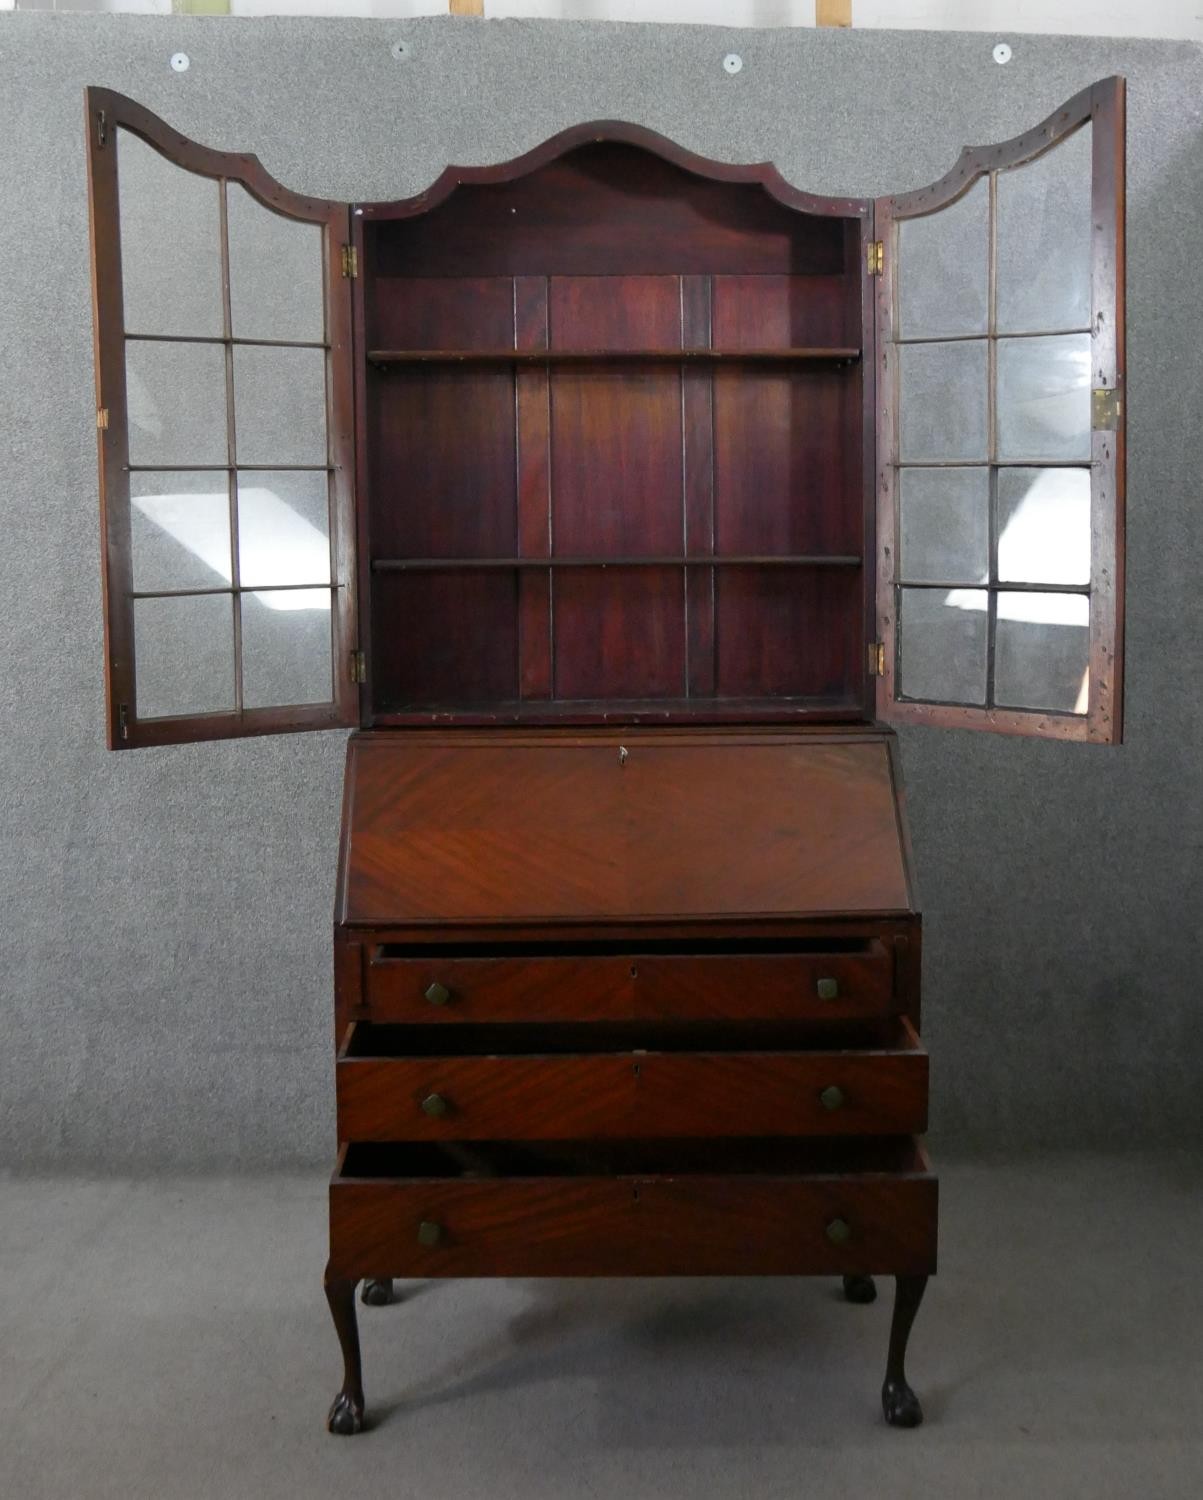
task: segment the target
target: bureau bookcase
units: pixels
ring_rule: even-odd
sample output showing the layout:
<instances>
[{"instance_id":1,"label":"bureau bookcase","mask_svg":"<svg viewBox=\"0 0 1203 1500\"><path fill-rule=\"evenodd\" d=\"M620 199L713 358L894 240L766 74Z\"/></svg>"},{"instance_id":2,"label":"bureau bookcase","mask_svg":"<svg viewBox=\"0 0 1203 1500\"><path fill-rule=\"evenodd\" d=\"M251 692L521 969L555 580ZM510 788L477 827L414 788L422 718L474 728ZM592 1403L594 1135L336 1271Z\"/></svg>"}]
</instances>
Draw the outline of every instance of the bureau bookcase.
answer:
<instances>
[{"instance_id":1,"label":"bureau bookcase","mask_svg":"<svg viewBox=\"0 0 1203 1500\"><path fill-rule=\"evenodd\" d=\"M365 1420L355 1301L389 1303L396 1277L813 1274L841 1276L851 1301L872 1301L875 1273L897 1279L882 1409L895 1426L922 1419L903 1367L910 1328L936 1260L937 1184L925 1151L929 1065L920 1037L920 927L891 722L922 722L1107 743L1120 738L1123 570L1123 80L1087 88L1023 137L967 151L933 187L878 200L813 197L771 168L706 161L639 127L611 122L577 127L500 166L451 168L418 197L375 205L308 199L281 188L253 157L199 147L120 94L87 90L110 747L349 726L334 943L337 1148L325 1286L346 1365L329 1427L355 1433Z\"/></svg>"}]
</instances>

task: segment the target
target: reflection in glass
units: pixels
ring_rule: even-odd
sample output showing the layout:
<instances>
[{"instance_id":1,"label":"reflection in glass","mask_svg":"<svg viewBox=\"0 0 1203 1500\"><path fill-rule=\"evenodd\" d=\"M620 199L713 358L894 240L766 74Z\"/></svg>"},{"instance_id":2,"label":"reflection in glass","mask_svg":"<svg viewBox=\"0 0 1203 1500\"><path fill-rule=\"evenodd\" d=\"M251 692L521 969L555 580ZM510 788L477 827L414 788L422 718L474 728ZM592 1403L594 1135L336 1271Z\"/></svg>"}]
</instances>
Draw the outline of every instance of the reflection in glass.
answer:
<instances>
[{"instance_id":1,"label":"reflection in glass","mask_svg":"<svg viewBox=\"0 0 1203 1500\"><path fill-rule=\"evenodd\" d=\"M231 181L227 188L227 218L229 241L231 320L234 338L305 342L321 342L324 338L322 229L317 225L291 220L260 205L242 185Z\"/></svg>"},{"instance_id":2,"label":"reflection in glass","mask_svg":"<svg viewBox=\"0 0 1203 1500\"><path fill-rule=\"evenodd\" d=\"M999 592L995 642L995 702L1002 706L1086 714L1088 706L1089 626L1089 600L1083 595Z\"/></svg>"},{"instance_id":3,"label":"reflection in glass","mask_svg":"<svg viewBox=\"0 0 1203 1500\"><path fill-rule=\"evenodd\" d=\"M973 340L968 342L898 345L900 422L899 441L901 461L910 462L984 460L987 454L987 342Z\"/></svg>"},{"instance_id":4,"label":"reflection in glass","mask_svg":"<svg viewBox=\"0 0 1203 1500\"><path fill-rule=\"evenodd\" d=\"M1001 582L1046 583L1083 586L1090 582L1091 545L1090 526L1091 475L1089 469L1065 468L1005 468L998 470L998 577Z\"/></svg>"},{"instance_id":5,"label":"reflection in glass","mask_svg":"<svg viewBox=\"0 0 1203 1500\"><path fill-rule=\"evenodd\" d=\"M126 341L126 362L129 459L132 464L180 467L226 463L228 459L224 349L219 345L184 343Z\"/></svg>"},{"instance_id":6,"label":"reflection in glass","mask_svg":"<svg viewBox=\"0 0 1203 1500\"><path fill-rule=\"evenodd\" d=\"M135 668L137 715L140 719L234 709L234 648L232 594L218 594L134 599Z\"/></svg>"},{"instance_id":7,"label":"reflection in glass","mask_svg":"<svg viewBox=\"0 0 1203 1500\"><path fill-rule=\"evenodd\" d=\"M1090 334L999 340L997 346L997 433L998 455L1001 459L1089 460L1091 455Z\"/></svg>"},{"instance_id":8,"label":"reflection in glass","mask_svg":"<svg viewBox=\"0 0 1203 1500\"><path fill-rule=\"evenodd\" d=\"M989 574L989 471L984 468L904 468L899 471L900 577L905 582L985 582Z\"/></svg>"},{"instance_id":9,"label":"reflection in glass","mask_svg":"<svg viewBox=\"0 0 1203 1500\"><path fill-rule=\"evenodd\" d=\"M267 591L242 595L243 705L250 708L329 702L332 698L331 597L330 589L287 590L277 595Z\"/></svg>"},{"instance_id":10,"label":"reflection in glass","mask_svg":"<svg viewBox=\"0 0 1203 1500\"><path fill-rule=\"evenodd\" d=\"M272 465L326 464L327 460L325 383L325 352L319 349L234 346L233 354L236 445L239 464Z\"/></svg>"},{"instance_id":11,"label":"reflection in glass","mask_svg":"<svg viewBox=\"0 0 1203 1500\"><path fill-rule=\"evenodd\" d=\"M984 178L952 205L930 215L899 221L898 285L900 337L905 339L986 333L988 302L988 186Z\"/></svg>"},{"instance_id":12,"label":"reflection in glass","mask_svg":"<svg viewBox=\"0 0 1203 1500\"><path fill-rule=\"evenodd\" d=\"M146 592L213 587L230 582L231 560L228 483L225 474L176 472L131 473L130 478L132 583L135 591Z\"/></svg>"},{"instance_id":13,"label":"reflection in glass","mask_svg":"<svg viewBox=\"0 0 1203 1500\"><path fill-rule=\"evenodd\" d=\"M1089 123L1035 161L997 173L997 273L996 306L997 327L1000 332L1044 332L1091 326L1092 188L1092 127Z\"/></svg>"},{"instance_id":14,"label":"reflection in glass","mask_svg":"<svg viewBox=\"0 0 1203 1500\"><path fill-rule=\"evenodd\" d=\"M155 472L131 474L133 585L138 592L229 586L232 582L228 492L224 473ZM240 584L270 590L261 595L263 607L284 612L316 608L307 591L285 586L329 582L331 573L325 472L285 472L238 474Z\"/></svg>"},{"instance_id":15,"label":"reflection in glass","mask_svg":"<svg viewBox=\"0 0 1203 1500\"><path fill-rule=\"evenodd\" d=\"M125 329L131 333L222 337L221 251L218 183L179 168L126 129L117 131L120 239Z\"/></svg>"},{"instance_id":16,"label":"reflection in glass","mask_svg":"<svg viewBox=\"0 0 1203 1500\"><path fill-rule=\"evenodd\" d=\"M326 471L284 471L276 472L238 472L238 512L240 583L245 587L269 588L273 586L329 583L331 574L329 527L328 478Z\"/></svg>"},{"instance_id":17,"label":"reflection in glass","mask_svg":"<svg viewBox=\"0 0 1203 1500\"><path fill-rule=\"evenodd\" d=\"M926 701L982 704L986 703L988 600L987 590L904 589L899 589L899 697Z\"/></svg>"}]
</instances>

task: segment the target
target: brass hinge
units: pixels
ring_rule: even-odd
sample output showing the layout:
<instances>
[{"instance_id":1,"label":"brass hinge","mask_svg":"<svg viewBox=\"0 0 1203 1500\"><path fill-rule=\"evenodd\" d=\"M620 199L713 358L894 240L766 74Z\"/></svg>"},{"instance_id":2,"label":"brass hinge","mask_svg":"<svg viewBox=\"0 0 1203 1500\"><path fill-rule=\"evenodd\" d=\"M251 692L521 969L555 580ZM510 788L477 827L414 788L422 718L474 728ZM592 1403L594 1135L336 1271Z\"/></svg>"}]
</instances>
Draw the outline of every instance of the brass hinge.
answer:
<instances>
[{"instance_id":1,"label":"brass hinge","mask_svg":"<svg viewBox=\"0 0 1203 1500\"><path fill-rule=\"evenodd\" d=\"M876 240L868 242L866 251L867 257L867 269L869 275L878 275L883 271L884 261L884 242Z\"/></svg>"},{"instance_id":2,"label":"brass hinge","mask_svg":"<svg viewBox=\"0 0 1203 1500\"><path fill-rule=\"evenodd\" d=\"M127 740L129 737L128 714L128 706L121 703L118 707L118 731L120 740Z\"/></svg>"},{"instance_id":3,"label":"brass hinge","mask_svg":"<svg viewBox=\"0 0 1203 1500\"><path fill-rule=\"evenodd\" d=\"M361 650L355 650L350 653L351 661L351 679L354 684L360 685L366 683L366 666L365 653Z\"/></svg>"},{"instance_id":4,"label":"brass hinge","mask_svg":"<svg viewBox=\"0 0 1203 1500\"><path fill-rule=\"evenodd\" d=\"M1092 393L1092 429L1098 431L1117 430L1122 416L1122 402L1118 391L1112 388L1093 388Z\"/></svg>"},{"instance_id":5,"label":"brass hinge","mask_svg":"<svg viewBox=\"0 0 1203 1500\"><path fill-rule=\"evenodd\" d=\"M110 414L108 408L101 407L97 409L96 416L96 424L98 429L102 431L108 430Z\"/></svg>"},{"instance_id":6,"label":"brass hinge","mask_svg":"<svg viewBox=\"0 0 1203 1500\"><path fill-rule=\"evenodd\" d=\"M107 116L105 110L98 110L96 117L96 137L98 149L102 149L106 146L108 138Z\"/></svg>"},{"instance_id":7,"label":"brass hinge","mask_svg":"<svg viewBox=\"0 0 1203 1500\"><path fill-rule=\"evenodd\" d=\"M879 677L885 675L885 645L881 642L870 642L868 648L869 675Z\"/></svg>"},{"instance_id":8,"label":"brass hinge","mask_svg":"<svg viewBox=\"0 0 1203 1500\"><path fill-rule=\"evenodd\" d=\"M344 278L355 279L358 274L358 266L357 251L355 247L349 244L344 244L341 248L341 273Z\"/></svg>"}]
</instances>

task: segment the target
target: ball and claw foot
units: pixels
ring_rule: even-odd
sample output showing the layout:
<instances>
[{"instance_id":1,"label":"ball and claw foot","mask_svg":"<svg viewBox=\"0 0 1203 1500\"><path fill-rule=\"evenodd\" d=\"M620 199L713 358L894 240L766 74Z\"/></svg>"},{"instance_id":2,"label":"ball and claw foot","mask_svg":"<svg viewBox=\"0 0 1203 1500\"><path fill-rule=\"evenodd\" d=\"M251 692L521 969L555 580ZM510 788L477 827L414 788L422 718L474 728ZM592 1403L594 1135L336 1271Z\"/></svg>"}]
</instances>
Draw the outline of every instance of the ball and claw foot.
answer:
<instances>
[{"instance_id":1,"label":"ball and claw foot","mask_svg":"<svg viewBox=\"0 0 1203 1500\"><path fill-rule=\"evenodd\" d=\"M340 1435L352 1435L360 1432L363 1427L363 1401L356 1402L347 1392L341 1391L330 1408L327 1420L327 1428L330 1433Z\"/></svg>"},{"instance_id":2,"label":"ball and claw foot","mask_svg":"<svg viewBox=\"0 0 1203 1500\"><path fill-rule=\"evenodd\" d=\"M895 1281L895 1297L885 1378L882 1389L882 1408L887 1424L897 1428L915 1428L923 1422L923 1414L919 1400L907 1381L904 1366L909 1335L927 1283L927 1276L896 1276Z\"/></svg>"},{"instance_id":3,"label":"ball and claw foot","mask_svg":"<svg viewBox=\"0 0 1203 1500\"><path fill-rule=\"evenodd\" d=\"M919 1404L919 1399L904 1380L887 1380L882 1387L882 1411L885 1415L886 1422L893 1427L917 1427L922 1421L922 1408Z\"/></svg>"},{"instance_id":4,"label":"ball and claw foot","mask_svg":"<svg viewBox=\"0 0 1203 1500\"><path fill-rule=\"evenodd\" d=\"M876 1299L877 1294L875 1282L871 1276L863 1275L844 1275L843 1280L843 1289L846 1300L852 1303L864 1305L873 1303Z\"/></svg>"},{"instance_id":5,"label":"ball and claw foot","mask_svg":"<svg viewBox=\"0 0 1203 1500\"><path fill-rule=\"evenodd\" d=\"M339 1435L350 1435L360 1432L363 1427L364 1401L360 1349L355 1304L356 1278L333 1274L328 1266L324 1286L344 1361L343 1384L327 1416L327 1431Z\"/></svg>"},{"instance_id":6,"label":"ball and claw foot","mask_svg":"<svg viewBox=\"0 0 1203 1500\"><path fill-rule=\"evenodd\" d=\"M361 1300L366 1306L381 1307L392 1304L396 1299L392 1279L368 1279L364 1280L361 1292Z\"/></svg>"},{"instance_id":7,"label":"ball and claw foot","mask_svg":"<svg viewBox=\"0 0 1203 1500\"><path fill-rule=\"evenodd\" d=\"M882 1406L885 1419L889 1425L900 1428L914 1428L922 1424L923 1418L921 1403L912 1388L904 1381L892 1381L887 1379L882 1388Z\"/></svg>"}]
</instances>

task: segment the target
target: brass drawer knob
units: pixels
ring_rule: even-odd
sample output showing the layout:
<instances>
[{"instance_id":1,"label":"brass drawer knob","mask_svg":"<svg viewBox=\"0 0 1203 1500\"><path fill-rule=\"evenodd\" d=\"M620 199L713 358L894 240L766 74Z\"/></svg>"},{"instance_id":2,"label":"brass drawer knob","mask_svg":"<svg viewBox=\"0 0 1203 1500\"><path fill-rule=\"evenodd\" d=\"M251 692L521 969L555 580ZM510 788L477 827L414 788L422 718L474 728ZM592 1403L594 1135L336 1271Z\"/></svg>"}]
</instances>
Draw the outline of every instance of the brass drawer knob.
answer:
<instances>
[{"instance_id":1,"label":"brass drawer knob","mask_svg":"<svg viewBox=\"0 0 1203 1500\"><path fill-rule=\"evenodd\" d=\"M841 1245L848 1243L852 1235L851 1227L845 1219L835 1218L826 1225L825 1232L827 1238L832 1244Z\"/></svg>"},{"instance_id":2,"label":"brass drawer knob","mask_svg":"<svg viewBox=\"0 0 1203 1500\"><path fill-rule=\"evenodd\" d=\"M435 1006L444 1006L451 998L451 992L445 985L435 980L424 990L424 998L431 1004Z\"/></svg>"},{"instance_id":3,"label":"brass drawer knob","mask_svg":"<svg viewBox=\"0 0 1203 1500\"><path fill-rule=\"evenodd\" d=\"M839 984L837 979L833 977L820 977L817 981L817 994L820 999L826 1001L831 1001L839 998Z\"/></svg>"},{"instance_id":4,"label":"brass drawer knob","mask_svg":"<svg viewBox=\"0 0 1203 1500\"><path fill-rule=\"evenodd\" d=\"M443 1231L441 1225L434 1221L424 1220L418 1224L417 1236L419 1243L425 1247L433 1247L439 1244L442 1238Z\"/></svg>"},{"instance_id":5,"label":"brass drawer knob","mask_svg":"<svg viewBox=\"0 0 1203 1500\"><path fill-rule=\"evenodd\" d=\"M433 1092L421 1100L421 1110L430 1117L440 1117L446 1114L449 1108L448 1101L442 1096Z\"/></svg>"},{"instance_id":6,"label":"brass drawer knob","mask_svg":"<svg viewBox=\"0 0 1203 1500\"><path fill-rule=\"evenodd\" d=\"M821 1091L819 1095L820 1102L827 1111L835 1111L843 1106L845 1102L845 1094L837 1085L831 1085Z\"/></svg>"}]
</instances>

